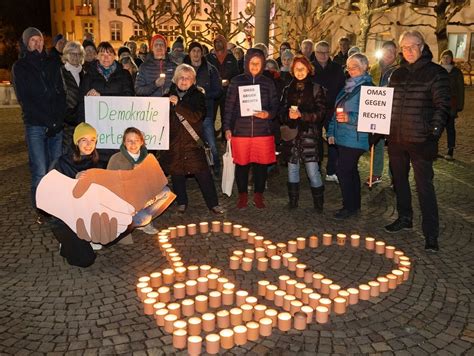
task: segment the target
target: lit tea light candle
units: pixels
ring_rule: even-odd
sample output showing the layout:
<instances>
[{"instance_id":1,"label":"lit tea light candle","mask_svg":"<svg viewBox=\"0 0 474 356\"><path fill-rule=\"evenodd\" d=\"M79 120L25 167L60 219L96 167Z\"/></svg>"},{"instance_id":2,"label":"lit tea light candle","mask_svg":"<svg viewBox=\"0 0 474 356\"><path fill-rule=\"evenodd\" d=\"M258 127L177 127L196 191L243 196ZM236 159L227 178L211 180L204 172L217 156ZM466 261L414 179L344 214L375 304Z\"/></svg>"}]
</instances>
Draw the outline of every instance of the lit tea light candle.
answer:
<instances>
[{"instance_id":1,"label":"lit tea light candle","mask_svg":"<svg viewBox=\"0 0 474 356\"><path fill-rule=\"evenodd\" d=\"M287 242L287 249L289 253L293 253L297 252L297 241L291 240Z\"/></svg>"},{"instance_id":2,"label":"lit tea light candle","mask_svg":"<svg viewBox=\"0 0 474 356\"><path fill-rule=\"evenodd\" d=\"M212 221L211 224L211 228L212 232L216 233L219 232L220 232L221 226L221 222L219 221Z\"/></svg>"},{"instance_id":3,"label":"lit tea light candle","mask_svg":"<svg viewBox=\"0 0 474 356\"><path fill-rule=\"evenodd\" d=\"M147 276L143 276L139 278L138 281L140 283L145 283L150 284L151 280L151 277Z\"/></svg>"},{"instance_id":4,"label":"lit tea light candle","mask_svg":"<svg viewBox=\"0 0 474 356\"><path fill-rule=\"evenodd\" d=\"M282 307L284 302L284 297L286 294L286 292L281 290L276 290L274 293L274 302L275 306L277 306ZM269 300L271 299L265 298Z\"/></svg>"},{"instance_id":5,"label":"lit tea light candle","mask_svg":"<svg viewBox=\"0 0 474 356\"><path fill-rule=\"evenodd\" d=\"M350 294L347 290L340 290L338 293L338 297L344 298L346 302L346 306L350 305L349 304L349 300Z\"/></svg>"},{"instance_id":6,"label":"lit tea light candle","mask_svg":"<svg viewBox=\"0 0 474 356\"><path fill-rule=\"evenodd\" d=\"M272 257L271 255L270 266L273 269L279 269L281 266L281 256L277 255L273 255Z\"/></svg>"},{"instance_id":7,"label":"lit tea light candle","mask_svg":"<svg viewBox=\"0 0 474 356\"><path fill-rule=\"evenodd\" d=\"M395 289L397 286L397 276L393 274L387 274L386 277L388 280L388 288L391 289Z\"/></svg>"},{"instance_id":8,"label":"lit tea light candle","mask_svg":"<svg viewBox=\"0 0 474 356\"><path fill-rule=\"evenodd\" d=\"M252 296L248 296L246 299L246 304L248 304L254 306L257 304L258 300L256 297Z\"/></svg>"},{"instance_id":9,"label":"lit tea light candle","mask_svg":"<svg viewBox=\"0 0 474 356\"><path fill-rule=\"evenodd\" d=\"M155 312L155 314L157 310L166 308L166 306L167 304L162 302L158 302L153 305L153 308Z\"/></svg>"},{"instance_id":10,"label":"lit tea light candle","mask_svg":"<svg viewBox=\"0 0 474 356\"><path fill-rule=\"evenodd\" d=\"M283 309L288 312L290 312L291 306L291 302L297 299L296 298L294 295L290 295L286 294L283 298Z\"/></svg>"},{"instance_id":11,"label":"lit tea light candle","mask_svg":"<svg viewBox=\"0 0 474 356\"><path fill-rule=\"evenodd\" d=\"M312 322L313 315L314 311L313 308L308 305L303 305L301 308L301 312L305 314L306 316L306 323L309 324Z\"/></svg>"},{"instance_id":12,"label":"lit tea light candle","mask_svg":"<svg viewBox=\"0 0 474 356\"><path fill-rule=\"evenodd\" d=\"M233 327L234 337L234 343L239 346L243 345L248 342L247 337L247 327L243 325L237 325Z\"/></svg>"},{"instance_id":13,"label":"lit tea light candle","mask_svg":"<svg viewBox=\"0 0 474 356\"><path fill-rule=\"evenodd\" d=\"M282 255L282 262L285 267L288 267L288 259L294 256L292 255L294 254L292 254L288 252Z\"/></svg>"},{"instance_id":14,"label":"lit tea light candle","mask_svg":"<svg viewBox=\"0 0 474 356\"><path fill-rule=\"evenodd\" d=\"M314 294L314 290L310 288L305 288L302 290L302 294L301 298L304 304L309 304L309 297L313 292Z\"/></svg>"},{"instance_id":15,"label":"lit tea light candle","mask_svg":"<svg viewBox=\"0 0 474 356\"><path fill-rule=\"evenodd\" d=\"M257 269L260 271L266 271L268 268L268 258L263 257L259 257L257 261Z\"/></svg>"},{"instance_id":16,"label":"lit tea light candle","mask_svg":"<svg viewBox=\"0 0 474 356\"><path fill-rule=\"evenodd\" d=\"M266 253L265 248L261 247L256 247L255 250L255 258L257 259L263 257L265 257Z\"/></svg>"},{"instance_id":17,"label":"lit tea light candle","mask_svg":"<svg viewBox=\"0 0 474 356\"><path fill-rule=\"evenodd\" d=\"M157 292L150 292L149 294L148 292L145 299L150 299L148 298L154 299L158 299L159 295Z\"/></svg>"},{"instance_id":18,"label":"lit tea light candle","mask_svg":"<svg viewBox=\"0 0 474 356\"><path fill-rule=\"evenodd\" d=\"M209 274L215 274L219 276L220 276L220 275L222 272L222 270L218 268L214 267L212 267L209 272L211 273Z\"/></svg>"},{"instance_id":19,"label":"lit tea light candle","mask_svg":"<svg viewBox=\"0 0 474 356\"><path fill-rule=\"evenodd\" d=\"M233 233L232 232L232 223L230 222L224 222L223 225L223 232L227 234Z\"/></svg>"},{"instance_id":20,"label":"lit tea light candle","mask_svg":"<svg viewBox=\"0 0 474 356\"><path fill-rule=\"evenodd\" d=\"M403 272L401 270L397 269L394 270L393 269L391 273L397 277L397 284L401 284L403 281Z\"/></svg>"},{"instance_id":21,"label":"lit tea light candle","mask_svg":"<svg viewBox=\"0 0 474 356\"><path fill-rule=\"evenodd\" d=\"M200 293L206 293L208 290L208 277L198 277L197 282L197 291Z\"/></svg>"},{"instance_id":22,"label":"lit tea light candle","mask_svg":"<svg viewBox=\"0 0 474 356\"><path fill-rule=\"evenodd\" d=\"M209 232L209 226L208 222L200 222L199 225L199 229L201 234L204 234Z\"/></svg>"},{"instance_id":23,"label":"lit tea light candle","mask_svg":"<svg viewBox=\"0 0 474 356\"><path fill-rule=\"evenodd\" d=\"M195 314L195 304L194 300L190 299L184 299L181 303L181 309L182 315L186 316L187 317L191 316Z\"/></svg>"},{"instance_id":24,"label":"lit tea light candle","mask_svg":"<svg viewBox=\"0 0 474 356\"><path fill-rule=\"evenodd\" d=\"M243 257L242 260L241 267L243 271L251 271L252 267L252 265L253 259L247 257Z\"/></svg>"},{"instance_id":25,"label":"lit tea light candle","mask_svg":"<svg viewBox=\"0 0 474 356\"><path fill-rule=\"evenodd\" d=\"M217 290L222 292L223 288L224 290L224 285L230 281L227 278L223 277L219 277L217 280Z\"/></svg>"},{"instance_id":26,"label":"lit tea light candle","mask_svg":"<svg viewBox=\"0 0 474 356\"><path fill-rule=\"evenodd\" d=\"M306 287L307 286L303 283L296 283L295 286L295 295L296 297L301 299L302 297L302 292Z\"/></svg>"},{"instance_id":27,"label":"lit tea light candle","mask_svg":"<svg viewBox=\"0 0 474 356\"><path fill-rule=\"evenodd\" d=\"M370 286L365 284L361 284L360 286L359 284L359 299L362 300L369 300L370 298Z\"/></svg>"},{"instance_id":28,"label":"lit tea light candle","mask_svg":"<svg viewBox=\"0 0 474 356\"><path fill-rule=\"evenodd\" d=\"M290 302L290 314L295 315L295 313L300 311L303 304L301 301L297 300L294 300Z\"/></svg>"},{"instance_id":29,"label":"lit tea light candle","mask_svg":"<svg viewBox=\"0 0 474 356\"><path fill-rule=\"evenodd\" d=\"M322 281L324 278L324 276L322 274L318 273L314 273L312 276L312 284L313 288L317 289L321 289L322 285Z\"/></svg>"},{"instance_id":30,"label":"lit tea light candle","mask_svg":"<svg viewBox=\"0 0 474 356\"><path fill-rule=\"evenodd\" d=\"M142 288L139 293L139 296L142 302L146 299L147 299L147 295L152 292L153 292L153 289L150 287L144 287L146 288Z\"/></svg>"},{"instance_id":31,"label":"lit tea light candle","mask_svg":"<svg viewBox=\"0 0 474 356\"><path fill-rule=\"evenodd\" d=\"M244 257L251 258L249 259L254 259L255 257L255 251L252 249L245 249L244 252Z\"/></svg>"},{"instance_id":32,"label":"lit tea light candle","mask_svg":"<svg viewBox=\"0 0 474 356\"><path fill-rule=\"evenodd\" d=\"M373 297L378 297L380 294L380 283L376 281L369 281L368 284L370 288L370 296Z\"/></svg>"},{"instance_id":33,"label":"lit tea light candle","mask_svg":"<svg viewBox=\"0 0 474 356\"><path fill-rule=\"evenodd\" d=\"M270 282L265 280L261 280L259 281L258 282L258 287L257 292L259 296L265 296L266 292L266 288L270 283Z\"/></svg>"},{"instance_id":34,"label":"lit tea light candle","mask_svg":"<svg viewBox=\"0 0 474 356\"><path fill-rule=\"evenodd\" d=\"M136 287L137 289L137 294L140 299L141 300L145 299L143 298L144 296L142 292L142 289L149 288L151 288L151 290L154 290L150 287L149 287L148 283L144 283L145 282L141 283L137 283Z\"/></svg>"},{"instance_id":35,"label":"lit tea light candle","mask_svg":"<svg viewBox=\"0 0 474 356\"><path fill-rule=\"evenodd\" d=\"M394 258L393 258L395 263L398 264L399 262L399 258L402 256L404 256L404 252L399 250L395 250L397 251L394 251Z\"/></svg>"},{"instance_id":36,"label":"lit tea light candle","mask_svg":"<svg viewBox=\"0 0 474 356\"><path fill-rule=\"evenodd\" d=\"M248 295L248 292L243 290L240 290L235 293L236 303L237 306L242 306L240 305L245 304L245 301Z\"/></svg>"},{"instance_id":37,"label":"lit tea light candle","mask_svg":"<svg viewBox=\"0 0 474 356\"><path fill-rule=\"evenodd\" d=\"M291 328L291 320L292 318L290 313L286 312L281 312L283 313L279 313L277 317L278 319L278 329L281 331L285 332L290 330Z\"/></svg>"},{"instance_id":38,"label":"lit tea light candle","mask_svg":"<svg viewBox=\"0 0 474 356\"><path fill-rule=\"evenodd\" d=\"M254 244L256 248L259 247L263 247L263 243L264 239L263 236L258 235L254 237Z\"/></svg>"},{"instance_id":39,"label":"lit tea light candle","mask_svg":"<svg viewBox=\"0 0 474 356\"><path fill-rule=\"evenodd\" d=\"M309 296L309 306L311 306L314 310L319 304L319 300L321 299L321 295L317 293L311 293Z\"/></svg>"},{"instance_id":40,"label":"lit tea light candle","mask_svg":"<svg viewBox=\"0 0 474 356\"><path fill-rule=\"evenodd\" d=\"M296 265L296 276L299 278L304 278L305 271L307 267L307 265L305 264L299 263L297 264Z\"/></svg>"},{"instance_id":41,"label":"lit tea light candle","mask_svg":"<svg viewBox=\"0 0 474 356\"><path fill-rule=\"evenodd\" d=\"M329 319L329 309L325 306L317 306L315 310L316 310L316 322L320 323L321 324L327 323Z\"/></svg>"},{"instance_id":42,"label":"lit tea light candle","mask_svg":"<svg viewBox=\"0 0 474 356\"><path fill-rule=\"evenodd\" d=\"M177 349L182 349L186 348L187 342L187 331L183 329L178 329L173 332L173 347Z\"/></svg>"},{"instance_id":43,"label":"lit tea light candle","mask_svg":"<svg viewBox=\"0 0 474 356\"><path fill-rule=\"evenodd\" d=\"M295 286L297 283L297 281L292 279L290 279L286 281L286 293L289 294L294 295L295 293Z\"/></svg>"},{"instance_id":44,"label":"lit tea light candle","mask_svg":"<svg viewBox=\"0 0 474 356\"><path fill-rule=\"evenodd\" d=\"M319 244L319 240L317 236L315 235L313 235L309 237L309 247L312 248L317 248Z\"/></svg>"},{"instance_id":45,"label":"lit tea light candle","mask_svg":"<svg viewBox=\"0 0 474 356\"><path fill-rule=\"evenodd\" d=\"M220 336L217 334L208 334L205 339L206 341L206 352L209 354L215 354L219 353L220 347Z\"/></svg>"},{"instance_id":46,"label":"lit tea light candle","mask_svg":"<svg viewBox=\"0 0 474 356\"><path fill-rule=\"evenodd\" d=\"M214 314L212 313L206 313L202 315L202 327L203 331L208 332L215 330L216 324L216 318Z\"/></svg>"},{"instance_id":47,"label":"lit tea light candle","mask_svg":"<svg viewBox=\"0 0 474 356\"><path fill-rule=\"evenodd\" d=\"M200 335L201 331L202 323L201 319L198 317L192 317L188 319L188 334L192 336L196 336Z\"/></svg>"},{"instance_id":48,"label":"lit tea light candle","mask_svg":"<svg viewBox=\"0 0 474 356\"><path fill-rule=\"evenodd\" d=\"M388 279L385 277L378 277L377 279L377 283L378 281L380 285L380 292L383 293L388 292Z\"/></svg>"},{"instance_id":49,"label":"lit tea light candle","mask_svg":"<svg viewBox=\"0 0 474 356\"><path fill-rule=\"evenodd\" d=\"M341 297L337 297L333 299L334 308L334 312L337 314L344 314L346 311L347 310L346 299Z\"/></svg>"},{"instance_id":50,"label":"lit tea light candle","mask_svg":"<svg viewBox=\"0 0 474 356\"><path fill-rule=\"evenodd\" d=\"M177 261L179 262L172 262L171 264L173 268L184 267L184 263L181 261Z\"/></svg>"},{"instance_id":51,"label":"lit tea light candle","mask_svg":"<svg viewBox=\"0 0 474 356\"><path fill-rule=\"evenodd\" d=\"M235 237L239 237L241 232L242 225L236 224L234 224L232 228L232 235Z\"/></svg>"},{"instance_id":52,"label":"lit tea light candle","mask_svg":"<svg viewBox=\"0 0 474 356\"><path fill-rule=\"evenodd\" d=\"M258 340L259 336L259 330L260 326L259 323L252 321L246 323L247 331L247 339L250 341L254 341Z\"/></svg>"},{"instance_id":53,"label":"lit tea light candle","mask_svg":"<svg viewBox=\"0 0 474 356\"><path fill-rule=\"evenodd\" d=\"M181 282L185 280L186 279L186 275L187 269L184 267L178 267L174 269L175 276L175 280L178 282Z\"/></svg>"},{"instance_id":54,"label":"lit tea light candle","mask_svg":"<svg viewBox=\"0 0 474 356\"><path fill-rule=\"evenodd\" d=\"M299 311L294 314L294 328L301 331L306 329L307 323L307 317L305 313Z\"/></svg>"},{"instance_id":55,"label":"lit tea light candle","mask_svg":"<svg viewBox=\"0 0 474 356\"><path fill-rule=\"evenodd\" d=\"M219 275L212 273L211 273L207 275L208 283L208 289L216 289L217 287L217 280L219 277Z\"/></svg>"},{"instance_id":56,"label":"lit tea light candle","mask_svg":"<svg viewBox=\"0 0 474 356\"><path fill-rule=\"evenodd\" d=\"M320 289L321 294L329 295L329 287L333 282L332 280L325 278L321 280L321 291Z\"/></svg>"},{"instance_id":57,"label":"lit tea light candle","mask_svg":"<svg viewBox=\"0 0 474 356\"><path fill-rule=\"evenodd\" d=\"M287 252L287 247L286 243L278 243L276 244L277 248L277 254L281 256L282 255Z\"/></svg>"},{"instance_id":58,"label":"lit tea light candle","mask_svg":"<svg viewBox=\"0 0 474 356\"><path fill-rule=\"evenodd\" d=\"M158 326L163 327L164 325L164 317L169 314L168 309L164 308L162 309L156 310L155 315L155 320Z\"/></svg>"},{"instance_id":59,"label":"lit tea light candle","mask_svg":"<svg viewBox=\"0 0 474 356\"><path fill-rule=\"evenodd\" d=\"M159 297L159 301L162 302L166 303L170 302L170 297L171 299L170 292L170 288L165 286L161 286L163 287L158 288Z\"/></svg>"},{"instance_id":60,"label":"lit tea light candle","mask_svg":"<svg viewBox=\"0 0 474 356\"><path fill-rule=\"evenodd\" d=\"M196 280L199 276L199 267L194 265L191 265L187 267L188 277L190 279Z\"/></svg>"},{"instance_id":61,"label":"lit tea light candle","mask_svg":"<svg viewBox=\"0 0 474 356\"><path fill-rule=\"evenodd\" d=\"M253 316L253 306L249 304L243 304L239 307L242 309L242 320L245 322L252 320Z\"/></svg>"},{"instance_id":62,"label":"lit tea light candle","mask_svg":"<svg viewBox=\"0 0 474 356\"><path fill-rule=\"evenodd\" d=\"M242 227L240 230L240 238L244 240L246 240L248 237L249 229L245 227Z\"/></svg>"},{"instance_id":63,"label":"lit tea light candle","mask_svg":"<svg viewBox=\"0 0 474 356\"><path fill-rule=\"evenodd\" d=\"M230 323L232 326L236 326L242 324L242 316L243 312L242 309L238 308L233 308L229 311L230 317Z\"/></svg>"},{"instance_id":64,"label":"lit tea light candle","mask_svg":"<svg viewBox=\"0 0 474 356\"><path fill-rule=\"evenodd\" d=\"M257 235L257 234L253 232L249 232L248 235L247 242L250 244L254 244L255 240L255 238Z\"/></svg>"},{"instance_id":65,"label":"lit tea light candle","mask_svg":"<svg viewBox=\"0 0 474 356\"><path fill-rule=\"evenodd\" d=\"M221 301L222 297L221 292L217 291L213 291L209 293L209 306L212 308L219 308L221 305Z\"/></svg>"},{"instance_id":66,"label":"lit tea light candle","mask_svg":"<svg viewBox=\"0 0 474 356\"><path fill-rule=\"evenodd\" d=\"M303 276L304 283L311 284L312 282L312 277L314 273L314 272L308 269L307 268L304 272L304 278Z\"/></svg>"},{"instance_id":67,"label":"lit tea light candle","mask_svg":"<svg viewBox=\"0 0 474 356\"><path fill-rule=\"evenodd\" d=\"M262 304L258 304L254 306L254 317L255 321L258 321L265 316L265 311L267 308L268 307Z\"/></svg>"},{"instance_id":68,"label":"lit tea light candle","mask_svg":"<svg viewBox=\"0 0 474 356\"><path fill-rule=\"evenodd\" d=\"M181 316L181 305L178 303L169 303L167 306L167 308L169 312L169 314L171 314L176 315L179 319Z\"/></svg>"},{"instance_id":69,"label":"lit tea light candle","mask_svg":"<svg viewBox=\"0 0 474 356\"><path fill-rule=\"evenodd\" d=\"M197 295L195 298L195 310L200 313L204 313L207 312L208 308L208 296L204 295Z\"/></svg>"},{"instance_id":70,"label":"lit tea light candle","mask_svg":"<svg viewBox=\"0 0 474 356\"><path fill-rule=\"evenodd\" d=\"M187 330L187 322L183 320L178 320L174 322L173 327L174 331L179 330ZM173 333L174 335L174 332Z\"/></svg>"},{"instance_id":71,"label":"lit tea light candle","mask_svg":"<svg viewBox=\"0 0 474 356\"><path fill-rule=\"evenodd\" d=\"M195 280L189 280L185 282L186 286L186 294L190 296L193 296L197 294L197 281Z\"/></svg>"},{"instance_id":72,"label":"lit tea light candle","mask_svg":"<svg viewBox=\"0 0 474 356\"><path fill-rule=\"evenodd\" d=\"M202 344L202 338L199 336L188 336L187 349L188 354L192 356L201 354Z\"/></svg>"},{"instance_id":73,"label":"lit tea light candle","mask_svg":"<svg viewBox=\"0 0 474 356\"><path fill-rule=\"evenodd\" d=\"M207 265L203 265L199 266L199 276L202 277L208 277L206 276L210 273L211 267L212 266Z\"/></svg>"},{"instance_id":74,"label":"lit tea light candle","mask_svg":"<svg viewBox=\"0 0 474 356\"><path fill-rule=\"evenodd\" d=\"M272 331L273 322L271 318L265 317L264 317L259 320L259 332L260 336L266 337L271 335Z\"/></svg>"},{"instance_id":75,"label":"lit tea light candle","mask_svg":"<svg viewBox=\"0 0 474 356\"><path fill-rule=\"evenodd\" d=\"M393 246L386 246L385 249L385 257L389 259L393 259L394 257L394 253L396 248Z\"/></svg>"},{"instance_id":76,"label":"lit tea light candle","mask_svg":"<svg viewBox=\"0 0 474 356\"><path fill-rule=\"evenodd\" d=\"M173 324L174 326L174 322L179 318L176 315L172 314L168 314L164 316L164 330L168 333L170 334L173 333L174 329Z\"/></svg>"},{"instance_id":77,"label":"lit tea light candle","mask_svg":"<svg viewBox=\"0 0 474 356\"><path fill-rule=\"evenodd\" d=\"M154 314L154 310L153 306L156 302L156 299L150 298L146 298L148 299L145 299L143 303L144 303L144 313L147 315L152 315Z\"/></svg>"},{"instance_id":78,"label":"lit tea light candle","mask_svg":"<svg viewBox=\"0 0 474 356\"><path fill-rule=\"evenodd\" d=\"M378 254L385 254L385 242L381 241L377 241L375 244L375 252Z\"/></svg>"},{"instance_id":79,"label":"lit tea light candle","mask_svg":"<svg viewBox=\"0 0 474 356\"><path fill-rule=\"evenodd\" d=\"M329 315L331 313L332 305L332 300L328 298L320 298L319 303L320 306L323 306L327 307Z\"/></svg>"},{"instance_id":80,"label":"lit tea light candle","mask_svg":"<svg viewBox=\"0 0 474 356\"><path fill-rule=\"evenodd\" d=\"M338 246L344 246L346 241L346 235L341 233L340 233L336 235L336 242Z\"/></svg>"},{"instance_id":81,"label":"lit tea light candle","mask_svg":"<svg viewBox=\"0 0 474 356\"><path fill-rule=\"evenodd\" d=\"M332 234L324 233L323 236L323 245L326 246L330 246L332 243Z\"/></svg>"},{"instance_id":82,"label":"lit tea light candle","mask_svg":"<svg viewBox=\"0 0 474 356\"><path fill-rule=\"evenodd\" d=\"M288 270L292 271L296 271L296 266L298 262L298 259L295 257L291 257L289 258L288 259Z\"/></svg>"},{"instance_id":83,"label":"lit tea light candle","mask_svg":"<svg viewBox=\"0 0 474 356\"><path fill-rule=\"evenodd\" d=\"M221 310L216 313L217 323L217 327L221 329L224 329L229 327L230 325L230 315L229 311L225 310Z\"/></svg>"},{"instance_id":84,"label":"lit tea light candle","mask_svg":"<svg viewBox=\"0 0 474 356\"><path fill-rule=\"evenodd\" d=\"M184 225L178 225L177 228L177 235L178 237L182 237L186 236L186 226Z\"/></svg>"},{"instance_id":85,"label":"lit tea light candle","mask_svg":"<svg viewBox=\"0 0 474 356\"><path fill-rule=\"evenodd\" d=\"M375 239L372 237L366 237L365 240L365 248L368 250L374 250L375 248Z\"/></svg>"},{"instance_id":86,"label":"lit tea light candle","mask_svg":"<svg viewBox=\"0 0 474 356\"><path fill-rule=\"evenodd\" d=\"M360 235L356 234L353 234L350 236L351 240L351 246L355 248L358 248L360 245Z\"/></svg>"},{"instance_id":87,"label":"lit tea light candle","mask_svg":"<svg viewBox=\"0 0 474 356\"><path fill-rule=\"evenodd\" d=\"M411 262L409 261L404 261L400 260L399 263L399 267L404 267L408 269L412 268L411 267Z\"/></svg>"},{"instance_id":88,"label":"lit tea light candle","mask_svg":"<svg viewBox=\"0 0 474 356\"><path fill-rule=\"evenodd\" d=\"M265 312L265 317L271 319L272 321L272 327L276 327L278 322L277 316L278 314L277 310L273 309L266 309Z\"/></svg>"},{"instance_id":89,"label":"lit tea light candle","mask_svg":"<svg viewBox=\"0 0 474 356\"><path fill-rule=\"evenodd\" d=\"M279 278L279 289L286 291L286 284L289 279L290 281L290 277L287 275L280 275Z\"/></svg>"},{"instance_id":90,"label":"lit tea light candle","mask_svg":"<svg viewBox=\"0 0 474 356\"><path fill-rule=\"evenodd\" d=\"M275 256L277 255L277 246L272 244L268 246L266 250L266 256L271 258L272 257L274 256L279 257L281 256Z\"/></svg>"},{"instance_id":91,"label":"lit tea light candle","mask_svg":"<svg viewBox=\"0 0 474 356\"><path fill-rule=\"evenodd\" d=\"M399 270L403 272L403 281L404 281L408 280L410 271L410 269L406 267L399 267Z\"/></svg>"},{"instance_id":92,"label":"lit tea light candle","mask_svg":"<svg viewBox=\"0 0 474 356\"><path fill-rule=\"evenodd\" d=\"M174 281L174 270L172 269L164 269L162 272L163 280L164 284L172 284Z\"/></svg>"},{"instance_id":93,"label":"lit tea light candle","mask_svg":"<svg viewBox=\"0 0 474 356\"><path fill-rule=\"evenodd\" d=\"M306 248L306 238L302 237L298 237L296 238L297 248L298 250L302 250Z\"/></svg>"},{"instance_id":94,"label":"lit tea light candle","mask_svg":"<svg viewBox=\"0 0 474 356\"><path fill-rule=\"evenodd\" d=\"M188 224L187 227L188 235L192 236L196 234L197 232L197 228L196 224L192 223L190 224Z\"/></svg>"},{"instance_id":95,"label":"lit tea light candle","mask_svg":"<svg viewBox=\"0 0 474 356\"><path fill-rule=\"evenodd\" d=\"M162 276L160 272L154 272L150 274L150 284L152 288L160 287L162 284Z\"/></svg>"},{"instance_id":96,"label":"lit tea light candle","mask_svg":"<svg viewBox=\"0 0 474 356\"><path fill-rule=\"evenodd\" d=\"M234 291L230 289L225 289L221 292L222 294L222 304L226 306L228 306L234 304Z\"/></svg>"},{"instance_id":97,"label":"lit tea light candle","mask_svg":"<svg viewBox=\"0 0 474 356\"><path fill-rule=\"evenodd\" d=\"M169 236L171 238L176 238L177 236L177 228L175 227L169 227L168 230L170 231Z\"/></svg>"},{"instance_id":98,"label":"lit tea light candle","mask_svg":"<svg viewBox=\"0 0 474 356\"><path fill-rule=\"evenodd\" d=\"M221 330L219 334L220 336L221 343L221 347L224 349L232 349L230 348L234 347L234 331L231 329L223 329L225 330Z\"/></svg>"},{"instance_id":99,"label":"lit tea light candle","mask_svg":"<svg viewBox=\"0 0 474 356\"><path fill-rule=\"evenodd\" d=\"M233 252L233 256L235 256L239 258L240 261L244 256L244 252L240 250L236 250L234 251Z\"/></svg>"},{"instance_id":100,"label":"lit tea light candle","mask_svg":"<svg viewBox=\"0 0 474 356\"><path fill-rule=\"evenodd\" d=\"M339 285L335 284L331 284L330 286L329 284L329 298L332 299L336 298L338 295L339 290L340 292L341 287Z\"/></svg>"}]
</instances>

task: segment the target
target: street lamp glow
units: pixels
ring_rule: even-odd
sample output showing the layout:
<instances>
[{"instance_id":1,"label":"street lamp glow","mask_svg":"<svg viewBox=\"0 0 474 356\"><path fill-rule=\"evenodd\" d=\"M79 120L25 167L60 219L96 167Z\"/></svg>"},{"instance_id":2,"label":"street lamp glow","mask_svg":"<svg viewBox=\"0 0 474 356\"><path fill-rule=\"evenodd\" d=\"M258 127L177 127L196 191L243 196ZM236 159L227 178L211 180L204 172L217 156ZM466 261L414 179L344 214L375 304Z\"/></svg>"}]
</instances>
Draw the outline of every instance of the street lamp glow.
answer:
<instances>
[{"instance_id":1,"label":"street lamp glow","mask_svg":"<svg viewBox=\"0 0 474 356\"><path fill-rule=\"evenodd\" d=\"M376 51L375 54L376 59L379 60L383 57L383 51L380 49Z\"/></svg>"}]
</instances>

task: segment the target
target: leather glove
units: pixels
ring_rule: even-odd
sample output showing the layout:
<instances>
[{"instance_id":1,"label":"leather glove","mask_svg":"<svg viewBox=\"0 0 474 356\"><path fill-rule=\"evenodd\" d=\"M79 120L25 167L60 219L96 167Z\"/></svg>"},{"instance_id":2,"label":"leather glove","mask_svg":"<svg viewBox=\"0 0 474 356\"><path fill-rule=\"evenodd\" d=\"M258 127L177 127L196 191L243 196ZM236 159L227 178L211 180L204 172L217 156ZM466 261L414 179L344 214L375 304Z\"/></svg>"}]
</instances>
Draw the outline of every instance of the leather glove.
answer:
<instances>
[{"instance_id":1,"label":"leather glove","mask_svg":"<svg viewBox=\"0 0 474 356\"><path fill-rule=\"evenodd\" d=\"M439 127L434 127L430 135L430 139L434 141L438 141L439 140L442 133L442 129Z\"/></svg>"}]
</instances>

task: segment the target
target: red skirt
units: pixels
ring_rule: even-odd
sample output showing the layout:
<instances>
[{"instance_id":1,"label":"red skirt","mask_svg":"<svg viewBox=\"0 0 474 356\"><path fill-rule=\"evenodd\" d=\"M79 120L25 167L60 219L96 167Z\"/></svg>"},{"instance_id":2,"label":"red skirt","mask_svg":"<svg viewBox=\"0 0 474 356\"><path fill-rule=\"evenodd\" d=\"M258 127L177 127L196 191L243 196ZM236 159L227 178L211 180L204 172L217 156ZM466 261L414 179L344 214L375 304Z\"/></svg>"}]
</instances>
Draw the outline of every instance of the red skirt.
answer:
<instances>
[{"instance_id":1,"label":"red skirt","mask_svg":"<svg viewBox=\"0 0 474 356\"><path fill-rule=\"evenodd\" d=\"M233 136L231 140L233 160L235 164L242 165L247 165L251 163L264 164L271 164L276 162L275 147L274 136L244 137L237 137Z\"/></svg>"}]
</instances>

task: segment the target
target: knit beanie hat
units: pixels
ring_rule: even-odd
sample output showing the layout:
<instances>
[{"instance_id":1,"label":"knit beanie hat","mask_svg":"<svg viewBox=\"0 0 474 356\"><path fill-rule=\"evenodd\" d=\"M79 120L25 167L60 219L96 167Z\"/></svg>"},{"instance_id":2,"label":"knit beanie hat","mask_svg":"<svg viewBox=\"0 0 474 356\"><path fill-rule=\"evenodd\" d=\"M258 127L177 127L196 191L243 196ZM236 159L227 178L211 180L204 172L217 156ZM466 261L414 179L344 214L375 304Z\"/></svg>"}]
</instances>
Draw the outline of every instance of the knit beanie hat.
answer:
<instances>
[{"instance_id":1,"label":"knit beanie hat","mask_svg":"<svg viewBox=\"0 0 474 356\"><path fill-rule=\"evenodd\" d=\"M82 44L82 45L84 49L89 46L91 46L97 51L96 45L92 41L88 40L84 40Z\"/></svg>"},{"instance_id":2,"label":"knit beanie hat","mask_svg":"<svg viewBox=\"0 0 474 356\"><path fill-rule=\"evenodd\" d=\"M23 31L22 38L23 44L26 46L28 46L29 39L34 36L39 36L43 38L43 36L40 30L34 27L29 27Z\"/></svg>"},{"instance_id":3,"label":"knit beanie hat","mask_svg":"<svg viewBox=\"0 0 474 356\"><path fill-rule=\"evenodd\" d=\"M153 48L153 45L155 41L159 39L160 40L164 42L165 47L167 47L167 42L166 38L163 35L159 34L155 34L157 35L153 36L150 42L150 49Z\"/></svg>"},{"instance_id":4,"label":"knit beanie hat","mask_svg":"<svg viewBox=\"0 0 474 356\"><path fill-rule=\"evenodd\" d=\"M194 41L190 43L188 48L188 52L191 52L192 49L197 47L198 48L202 51L201 52L203 51L203 47L202 46L199 42Z\"/></svg>"},{"instance_id":5,"label":"knit beanie hat","mask_svg":"<svg viewBox=\"0 0 474 356\"><path fill-rule=\"evenodd\" d=\"M53 48L57 43L57 42L64 38L65 37L61 34L57 34L53 39L52 42Z\"/></svg>"},{"instance_id":6,"label":"knit beanie hat","mask_svg":"<svg viewBox=\"0 0 474 356\"><path fill-rule=\"evenodd\" d=\"M95 128L89 124L84 122L76 126L73 136L73 141L75 145L78 145L78 142L84 137L88 135L95 136L93 137L97 138L97 133Z\"/></svg>"},{"instance_id":7,"label":"knit beanie hat","mask_svg":"<svg viewBox=\"0 0 474 356\"><path fill-rule=\"evenodd\" d=\"M183 38L179 36L173 44L172 46L172 50L178 49L178 48L184 51L184 45Z\"/></svg>"},{"instance_id":8,"label":"knit beanie hat","mask_svg":"<svg viewBox=\"0 0 474 356\"><path fill-rule=\"evenodd\" d=\"M127 53L130 55L131 55L131 50L126 46L121 46L118 50L118 57L121 58L122 54Z\"/></svg>"}]
</instances>

